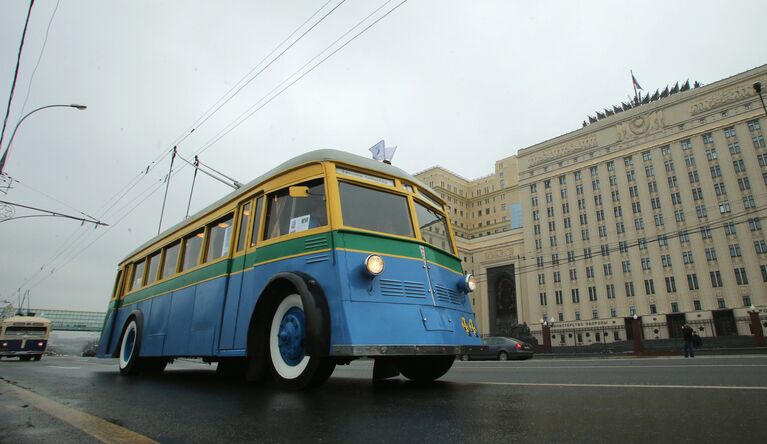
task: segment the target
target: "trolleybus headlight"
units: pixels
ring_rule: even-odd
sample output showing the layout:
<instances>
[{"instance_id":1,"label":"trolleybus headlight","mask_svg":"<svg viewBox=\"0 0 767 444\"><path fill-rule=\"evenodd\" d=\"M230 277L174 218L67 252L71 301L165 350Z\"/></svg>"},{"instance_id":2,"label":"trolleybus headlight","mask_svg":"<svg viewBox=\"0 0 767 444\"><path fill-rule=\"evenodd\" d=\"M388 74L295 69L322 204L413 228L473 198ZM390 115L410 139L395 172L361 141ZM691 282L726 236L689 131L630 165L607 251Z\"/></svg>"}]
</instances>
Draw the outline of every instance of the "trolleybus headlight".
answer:
<instances>
[{"instance_id":1,"label":"trolleybus headlight","mask_svg":"<svg viewBox=\"0 0 767 444\"><path fill-rule=\"evenodd\" d=\"M371 276L376 276L382 273L384 269L384 261L381 256L375 255L369 255L364 262L366 270Z\"/></svg>"},{"instance_id":2,"label":"trolleybus headlight","mask_svg":"<svg viewBox=\"0 0 767 444\"><path fill-rule=\"evenodd\" d=\"M476 281L473 275L469 274L465 274L462 278L459 285L464 292L471 292L475 291L476 287Z\"/></svg>"},{"instance_id":3,"label":"trolleybus headlight","mask_svg":"<svg viewBox=\"0 0 767 444\"><path fill-rule=\"evenodd\" d=\"M40 347L42 347L44 343L42 342L38 342L37 346L38 345Z\"/></svg>"}]
</instances>

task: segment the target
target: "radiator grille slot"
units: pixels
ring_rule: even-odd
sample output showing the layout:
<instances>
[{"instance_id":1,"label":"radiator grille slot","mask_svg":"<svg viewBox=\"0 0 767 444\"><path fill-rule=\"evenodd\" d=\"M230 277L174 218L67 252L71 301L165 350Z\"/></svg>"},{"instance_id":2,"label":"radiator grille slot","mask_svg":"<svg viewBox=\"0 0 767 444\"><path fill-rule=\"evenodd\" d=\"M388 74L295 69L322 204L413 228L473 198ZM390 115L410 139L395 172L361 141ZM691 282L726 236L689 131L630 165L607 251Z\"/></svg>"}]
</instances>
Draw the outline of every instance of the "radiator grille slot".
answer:
<instances>
[{"instance_id":1,"label":"radiator grille slot","mask_svg":"<svg viewBox=\"0 0 767 444\"><path fill-rule=\"evenodd\" d=\"M436 295L439 302L447 303L457 305L462 305L463 298L456 290L450 289L436 283L435 288Z\"/></svg>"},{"instance_id":2,"label":"radiator grille slot","mask_svg":"<svg viewBox=\"0 0 767 444\"><path fill-rule=\"evenodd\" d=\"M402 281L386 279L381 279L380 282L381 294L384 296L395 297L426 298L426 290L423 283L407 281Z\"/></svg>"},{"instance_id":3,"label":"radiator grille slot","mask_svg":"<svg viewBox=\"0 0 767 444\"><path fill-rule=\"evenodd\" d=\"M327 236L319 236L305 239L304 243L304 247L306 250L310 250L326 248L328 247L328 240Z\"/></svg>"}]
</instances>

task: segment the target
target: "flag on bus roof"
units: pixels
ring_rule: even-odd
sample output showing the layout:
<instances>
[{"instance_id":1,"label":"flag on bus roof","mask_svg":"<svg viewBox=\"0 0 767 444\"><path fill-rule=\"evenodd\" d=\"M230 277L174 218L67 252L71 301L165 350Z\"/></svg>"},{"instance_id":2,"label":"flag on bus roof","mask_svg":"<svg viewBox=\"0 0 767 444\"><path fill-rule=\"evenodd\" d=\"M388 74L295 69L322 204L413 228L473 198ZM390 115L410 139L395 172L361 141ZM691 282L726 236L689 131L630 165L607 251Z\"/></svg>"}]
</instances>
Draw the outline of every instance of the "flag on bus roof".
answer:
<instances>
[{"instance_id":1,"label":"flag on bus roof","mask_svg":"<svg viewBox=\"0 0 767 444\"><path fill-rule=\"evenodd\" d=\"M369 149L371 152L374 160L380 161L384 161L385 145L384 140L379 141L379 142Z\"/></svg>"}]
</instances>

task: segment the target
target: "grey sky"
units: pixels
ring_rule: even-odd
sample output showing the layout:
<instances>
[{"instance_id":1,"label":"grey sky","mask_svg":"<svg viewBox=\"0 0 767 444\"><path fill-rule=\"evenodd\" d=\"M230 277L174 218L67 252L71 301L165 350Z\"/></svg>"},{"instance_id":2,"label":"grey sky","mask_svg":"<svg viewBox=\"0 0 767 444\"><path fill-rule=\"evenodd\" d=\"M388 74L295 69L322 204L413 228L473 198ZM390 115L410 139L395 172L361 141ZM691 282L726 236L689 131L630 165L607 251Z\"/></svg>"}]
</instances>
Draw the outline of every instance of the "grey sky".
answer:
<instances>
[{"instance_id":1,"label":"grey sky","mask_svg":"<svg viewBox=\"0 0 767 444\"><path fill-rule=\"evenodd\" d=\"M576 129L590 113L626 100L631 91L630 68L647 92L687 79L709 83L766 63L763 1L620 2L616 1L426 1L410 0L201 154L202 161L242 181L248 181L286 159L315 148L336 148L363 155L380 139L399 147L393 163L413 173L438 164L470 179L493 172L494 162L525 147ZM105 310L118 261L156 233L163 191L159 190L126 216L145 190L156 188L169 168L167 158L106 214L108 200L181 136L188 127L326 1L134 2L61 0L51 27L47 45L30 91L25 112L47 104L83 103L89 110L51 109L34 114L20 127L5 171L20 182L2 199L69 213L83 211L113 225L108 231L54 218L21 219L0 223L0 299L16 300L16 289L31 289L33 307ZM224 127L384 1L347 1L180 145L180 153L189 158ZM0 2L0 101L4 115L28 1ZM56 0L37 0L32 13L5 144L16 123ZM177 223L185 214L192 172L188 167L173 177L164 227ZM231 190L211 179L199 177L191 209L199 209ZM376 18L402 1L394 0L377 13ZM323 13L341 1L332 0Z\"/></svg>"}]
</instances>

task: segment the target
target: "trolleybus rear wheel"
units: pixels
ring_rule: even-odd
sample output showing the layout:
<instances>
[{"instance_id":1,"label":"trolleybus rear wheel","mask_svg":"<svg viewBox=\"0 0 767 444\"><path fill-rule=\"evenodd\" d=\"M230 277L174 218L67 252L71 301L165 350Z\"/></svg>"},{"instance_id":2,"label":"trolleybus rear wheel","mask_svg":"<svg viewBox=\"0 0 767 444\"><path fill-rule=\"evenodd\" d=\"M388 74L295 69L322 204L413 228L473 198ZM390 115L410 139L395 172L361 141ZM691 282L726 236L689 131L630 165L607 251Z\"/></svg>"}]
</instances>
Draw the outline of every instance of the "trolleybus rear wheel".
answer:
<instances>
[{"instance_id":1,"label":"trolleybus rear wheel","mask_svg":"<svg viewBox=\"0 0 767 444\"><path fill-rule=\"evenodd\" d=\"M398 366L401 373L407 378L417 382L429 382L437 379L444 375L452 366L455 359L455 355L443 355L439 356L412 356L403 358L398 362Z\"/></svg>"},{"instance_id":2,"label":"trolleybus rear wheel","mask_svg":"<svg viewBox=\"0 0 767 444\"><path fill-rule=\"evenodd\" d=\"M291 294L283 299L277 306L273 313L268 335L269 363L275 380L278 385L291 389L300 389L320 385L329 378L335 367L335 362L326 357L316 356L308 356L305 349L306 335L306 324L302 300L299 294ZM329 321L325 318L323 322Z\"/></svg>"}]
</instances>

